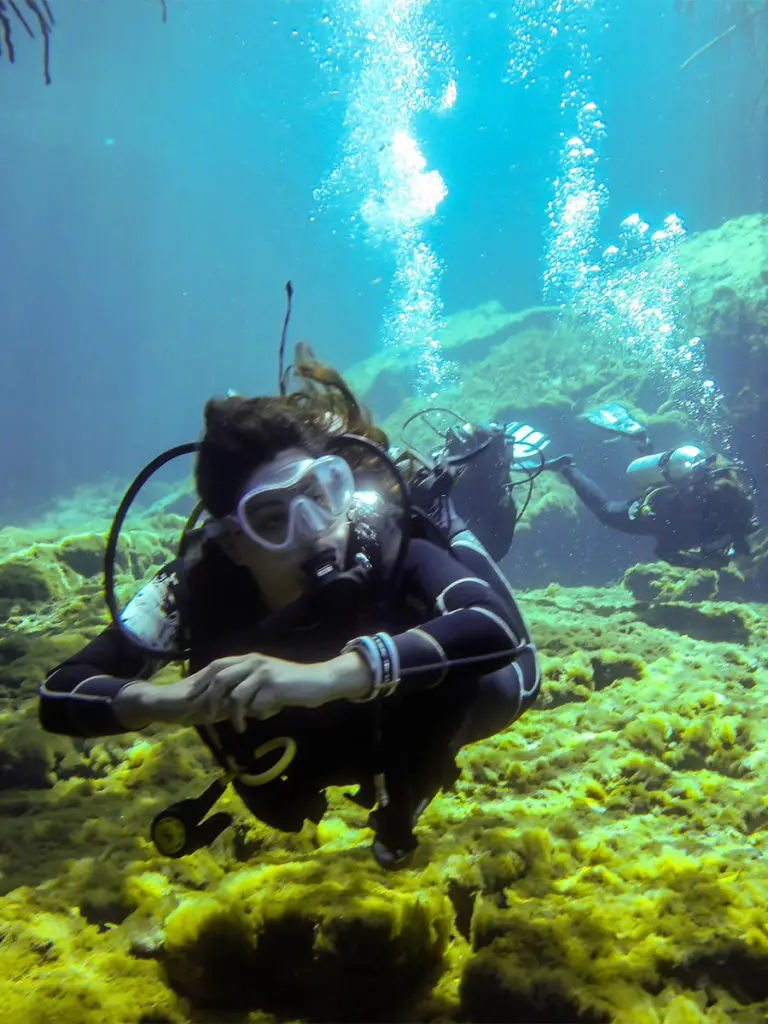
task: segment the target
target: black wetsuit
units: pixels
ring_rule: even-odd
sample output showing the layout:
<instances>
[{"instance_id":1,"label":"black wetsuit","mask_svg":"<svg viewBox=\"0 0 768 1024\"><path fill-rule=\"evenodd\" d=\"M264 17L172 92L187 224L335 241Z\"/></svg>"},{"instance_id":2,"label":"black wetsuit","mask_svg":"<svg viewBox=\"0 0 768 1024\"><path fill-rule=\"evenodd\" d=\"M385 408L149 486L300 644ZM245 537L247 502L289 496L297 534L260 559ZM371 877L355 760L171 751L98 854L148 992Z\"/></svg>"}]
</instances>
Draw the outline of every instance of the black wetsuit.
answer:
<instances>
[{"instance_id":1,"label":"black wetsuit","mask_svg":"<svg viewBox=\"0 0 768 1024\"><path fill-rule=\"evenodd\" d=\"M454 498L457 489L456 472L438 463L433 470L419 472L409 486L410 501L449 540L451 553L478 577L488 582L504 603L517 635L530 639L530 634L509 582L496 563L507 553L511 544L516 521L516 509L508 488L504 487L494 459L494 473L484 475L482 464L473 460L466 467L462 480L476 482L476 495L469 507L469 512L476 511L479 534L457 510ZM541 681L539 664L532 660L527 667L517 662L479 680L477 696L461 727L459 746L497 733L535 702ZM486 544L487 539L496 553L493 557ZM484 520L480 513L485 507L488 511ZM469 489L459 492L466 499ZM508 711L517 707L511 718ZM509 478L508 463L504 477ZM465 502L462 513L468 510Z\"/></svg>"},{"instance_id":2,"label":"black wetsuit","mask_svg":"<svg viewBox=\"0 0 768 1024\"><path fill-rule=\"evenodd\" d=\"M461 744L477 738L488 718L489 697L496 727L503 727L531 703L540 684L537 656L510 591L465 568L446 550L421 538L410 541L401 580L395 594L368 583L344 597L325 589L276 615L267 614L248 571L235 567L212 541L205 545L201 559L189 569L173 562L133 599L144 607L145 638L162 636L165 645L187 639L193 673L219 657L255 651L303 663L331 659L355 636L383 631L391 635L400 657L400 682L392 696L365 704L339 700L314 709L287 708L267 721L250 720L245 734L237 734L228 722L197 730L221 762L235 772L234 784L247 806L262 820L282 830L299 830L307 817L317 821L325 809L321 791L327 785L359 784L370 802L372 775L384 773L392 808L402 828L408 831L414 808L455 775L454 754ZM126 731L115 716L114 699L128 680L148 678L162 665L112 626L84 648L50 673L40 691L40 721L47 731L79 736L100 736ZM265 769L253 752L271 739L288 736L296 740L296 756L281 776L265 785L250 785L248 777Z\"/></svg>"},{"instance_id":3,"label":"black wetsuit","mask_svg":"<svg viewBox=\"0 0 768 1024\"><path fill-rule=\"evenodd\" d=\"M744 530L736 531L719 508L713 494L704 487L681 489L668 484L657 488L648 500L644 497L615 501L609 500L598 485L574 465L566 465L559 472L571 485L585 506L605 525L628 534L651 536L656 539L655 556L675 565L693 568L722 565L727 562L731 548L738 554L748 554L750 550Z\"/></svg>"},{"instance_id":4,"label":"black wetsuit","mask_svg":"<svg viewBox=\"0 0 768 1024\"><path fill-rule=\"evenodd\" d=\"M420 472L410 486L411 500L420 508L450 537L467 528L472 532L495 562L501 561L509 552L513 539L517 518L517 511L510 485L510 463L503 434L495 435L488 434L489 444L474 457L460 465L452 466L449 461L438 462L434 470ZM445 502L449 492L452 504ZM482 438L482 428L477 428L478 435Z\"/></svg>"}]
</instances>

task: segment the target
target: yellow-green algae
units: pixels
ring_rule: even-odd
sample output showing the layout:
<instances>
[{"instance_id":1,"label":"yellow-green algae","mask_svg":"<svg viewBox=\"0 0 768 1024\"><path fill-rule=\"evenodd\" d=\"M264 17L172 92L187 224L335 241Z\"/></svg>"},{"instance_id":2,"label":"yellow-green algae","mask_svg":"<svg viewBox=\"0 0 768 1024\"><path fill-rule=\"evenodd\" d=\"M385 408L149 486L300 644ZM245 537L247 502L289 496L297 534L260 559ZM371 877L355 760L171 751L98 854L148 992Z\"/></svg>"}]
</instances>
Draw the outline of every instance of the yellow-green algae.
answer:
<instances>
[{"instance_id":1,"label":"yellow-green algae","mask_svg":"<svg viewBox=\"0 0 768 1024\"><path fill-rule=\"evenodd\" d=\"M506 733L466 751L455 791L438 797L419 823L420 850L414 868L388 877L370 859L364 813L334 790L327 820L285 837L250 819L229 796L223 801L237 825L210 849L175 863L158 857L147 838L148 823L169 800L199 791L214 769L194 735L180 729L94 742L42 736L35 727L31 675L25 670L0 719L0 751L10 764L37 763L38 787L1 782L0 1012L13 1022L363 1020L696 1022L763 1021L768 1010L768 736L763 693L768 677L768 622L765 607L713 601L715 582L678 570L639 565L612 589L550 587L524 596L526 610L541 648L547 681L540 706ZM682 607L706 637L710 616L732 616L744 628L738 642L693 639L648 618ZM37 636L49 657L68 636Z\"/></svg>"}]
</instances>

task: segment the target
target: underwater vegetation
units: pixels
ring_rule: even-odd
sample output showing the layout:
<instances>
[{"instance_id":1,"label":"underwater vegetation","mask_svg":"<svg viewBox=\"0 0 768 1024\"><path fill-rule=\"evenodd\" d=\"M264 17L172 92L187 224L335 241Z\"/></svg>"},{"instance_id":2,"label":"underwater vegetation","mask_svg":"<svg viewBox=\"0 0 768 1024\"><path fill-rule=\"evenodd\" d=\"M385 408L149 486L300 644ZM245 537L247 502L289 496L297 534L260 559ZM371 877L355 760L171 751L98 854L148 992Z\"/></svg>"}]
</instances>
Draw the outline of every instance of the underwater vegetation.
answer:
<instances>
[{"instance_id":1,"label":"underwater vegetation","mask_svg":"<svg viewBox=\"0 0 768 1024\"><path fill-rule=\"evenodd\" d=\"M15 63L14 29L22 28L28 36L35 38L34 24L37 28L42 39L43 55L43 72L46 84L51 83L50 64L50 36L55 23L54 17L48 0L0 0L0 57L5 56L10 63Z\"/></svg>"},{"instance_id":2,"label":"underwater vegetation","mask_svg":"<svg viewBox=\"0 0 768 1024\"><path fill-rule=\"evenodd\" d=\"M33 695L46 670L97 633L106 621L100 582L104 540L117 494L86 489L37 522L0 531L0 1014L12 1024L161 1024L294 1021L617 1022L621 1024L758 1024L768 1015L768 723L764 711L768 669L766 539L761 533L754 572L680 569L641 561L605 587L546 585L522 593L521 601L542 656L545 680L538 705L508 731L461 753L461 778L430 805L419 823L420 850L411 869L384 875L369 858L365 812L333 789L327 818L295 835L281 835L253 819L229 793L221 801L236 823L209 848L174 862L160 857L149 839L149 823L170 802L197 792L216 767L192 730L150 728L135 736L83 741L41 732ZM569 360L549 309L510 313L490 303L451 317L443 341L465 378L460 404L468 416L489 419L510 408L510 380L521 409L574 411L608 396L634 403L653 430L681 415L596 346L588 360ZM755 215L690 238L680 250L692 276L689 316L732 370L724 379L726 398L745 438L765 419L768 218ZM116 558L120 600L172 555L183 523L171 494L129 522ZM580 514L567 487L550 478L540 480L512 551L534 546L542 576L557 578L557 564L539 537ZM386 354L354 369L349 376L389 429L403 422L414 402L406 379ZM526 375L514 374L526 352Z\"/></svg>"},{"instance_id":3,"label":"underwater vegetation","mask_svg":"<svg viewBox=\"0 0 768 1024\"><path fill-rule=\"evenodd\" d=\"M15 33L21 29L28 37L35 38L37 32L42 42L42 65L44 81L48 85L52 83L51 68L51 34L56 23L50 0L0 0L0 60L4 57L12 64L16 61L16 48L14 43ZM160 6L163 21L167 21L167 0L157 0Z\"/></svg>"}]
</instances>

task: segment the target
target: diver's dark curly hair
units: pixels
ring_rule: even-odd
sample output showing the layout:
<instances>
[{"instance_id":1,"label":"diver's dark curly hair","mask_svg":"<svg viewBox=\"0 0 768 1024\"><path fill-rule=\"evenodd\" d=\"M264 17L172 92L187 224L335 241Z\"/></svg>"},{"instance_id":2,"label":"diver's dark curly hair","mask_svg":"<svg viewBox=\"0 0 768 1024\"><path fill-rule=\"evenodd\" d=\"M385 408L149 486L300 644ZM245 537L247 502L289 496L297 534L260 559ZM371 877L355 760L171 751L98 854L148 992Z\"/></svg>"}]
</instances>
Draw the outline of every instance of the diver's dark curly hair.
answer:
<instances>
[{"instance_id":1,"label":"diver's dark curly hair","mask_svg":"<svg viewBox=\"0 0 768 1024\"><path fill-rule=\"evenodd\" d=\"M261 465L286 449L300 448L317 457L326 451L335 435L351 433L366 437L386 449L388 442L385 434L372 423L369 413L361 407L351 390L338 372L316 360L308 346L301 344L297 347L293 368L300 383L299 389L284 396L273 396L213 398L207 402L204 411L205 427L196 462L195 477L198 494L206 510L214 516L221 517L233 511L245 481Z\"/></svg>"}]
</instances>

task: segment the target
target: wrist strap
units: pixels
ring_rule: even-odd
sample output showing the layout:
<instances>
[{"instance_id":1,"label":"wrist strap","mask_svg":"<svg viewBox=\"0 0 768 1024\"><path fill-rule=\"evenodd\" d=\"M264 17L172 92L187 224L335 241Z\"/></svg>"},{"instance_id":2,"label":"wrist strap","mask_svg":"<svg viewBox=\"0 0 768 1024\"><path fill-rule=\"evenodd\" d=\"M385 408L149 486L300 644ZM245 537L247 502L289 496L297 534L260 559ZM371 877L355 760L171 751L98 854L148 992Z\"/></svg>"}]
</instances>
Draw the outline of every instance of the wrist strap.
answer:
<instances>
[{"instance_id":1,"label":"wrist strap","mask_svg":"<svg viewBox=\"0 0 768 1024\"><path fill-rule=\"evenodd\" d=\"M396 690L400 681L399 672L399 655L392 637L386 633L381 632L368 636L357 637L344 646L341 653L357 652L367 664L372 676L372 684L370 692L363 698L351 699L356 703L363 703L389 696Z\"/></svg>"}]
</instances>

